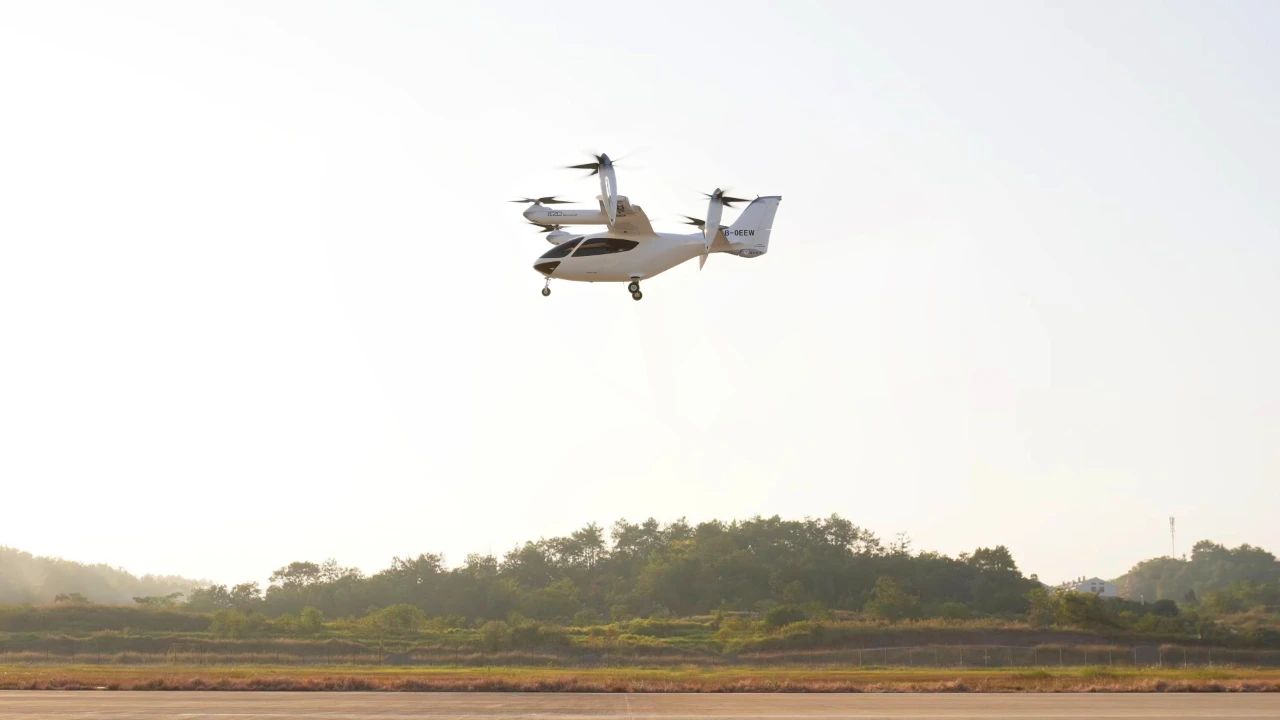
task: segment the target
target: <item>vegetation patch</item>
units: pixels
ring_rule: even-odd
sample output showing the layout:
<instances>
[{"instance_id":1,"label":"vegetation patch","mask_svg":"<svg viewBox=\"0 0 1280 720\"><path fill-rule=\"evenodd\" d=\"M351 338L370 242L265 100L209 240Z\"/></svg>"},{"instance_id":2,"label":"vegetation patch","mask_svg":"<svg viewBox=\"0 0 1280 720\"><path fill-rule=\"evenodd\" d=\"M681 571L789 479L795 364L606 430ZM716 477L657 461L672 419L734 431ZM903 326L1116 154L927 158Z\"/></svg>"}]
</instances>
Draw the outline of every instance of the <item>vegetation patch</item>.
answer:
<instances>
[{"instance_id":1,"label":"vegetation patch","mask_svg":"<svg viewBox=\"0 0 1280 720\"><path fill-rule=\"evenodd\" d=\"M953 670L898 668L853 670L818 669L796 670L731 667L712 670L697 668L576 669L572 670L519 666L497 670L470 668L401 669L381 667L254 668L176 667L163 669L114 666L110 667L0 668L0 689L241 690L490 691L623 692L1113 692L1280 691L1280 671L1238 670L1210 675L1184 670L1100 673L1071 670Z\"/></svg>"}]
</instances>

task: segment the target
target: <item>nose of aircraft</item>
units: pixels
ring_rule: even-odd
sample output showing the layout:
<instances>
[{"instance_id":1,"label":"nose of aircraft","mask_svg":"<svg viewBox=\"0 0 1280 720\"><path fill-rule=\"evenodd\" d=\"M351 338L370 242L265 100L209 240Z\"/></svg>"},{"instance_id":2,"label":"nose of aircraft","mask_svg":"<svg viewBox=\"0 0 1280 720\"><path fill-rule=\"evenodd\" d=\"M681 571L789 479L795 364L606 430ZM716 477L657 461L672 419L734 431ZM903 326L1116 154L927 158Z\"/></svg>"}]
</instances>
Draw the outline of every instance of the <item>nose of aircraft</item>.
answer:
<instances>
[{"instance_id":1,"label":"nose of aircraft","mask_svg":"<svg viewBox=\"0 0 1280 720\"><path fill-rule=\"evenodd\" d=\"M552 261L540 260L533 265L534 269L545 275L550 276L559 265L561 261Z\"/></svg>"}]
</instances>

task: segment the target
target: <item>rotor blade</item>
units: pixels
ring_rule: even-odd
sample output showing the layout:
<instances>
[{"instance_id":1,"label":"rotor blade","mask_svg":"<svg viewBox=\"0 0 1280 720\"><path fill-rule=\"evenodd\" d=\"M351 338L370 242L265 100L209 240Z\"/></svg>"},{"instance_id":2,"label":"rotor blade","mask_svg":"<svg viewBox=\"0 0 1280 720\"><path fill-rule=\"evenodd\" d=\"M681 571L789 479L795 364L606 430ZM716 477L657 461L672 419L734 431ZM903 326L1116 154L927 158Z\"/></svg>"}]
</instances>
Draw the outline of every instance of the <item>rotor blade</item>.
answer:
<instances>
[{"instance_id":1,"label":"rotor blade","mask_svg":"<svg viewBox=\"0 0 1280 720\"><path fill-rule=\"evenodd\" d=\"M599 171L601 163L598 162L594 163L589 163L577 165L565 166L569 169L573 169L590 170L589 176L592 175L596 175Z\"/></svg>"},{"instance_id":2,"label":"rotor blade","mask_svg":"<svg viewBox=\"0 0 1280 720\"><path fill-rule=\"evenodd\" d=\"M513 203L530 204L542 204L546 205L555 204L570 204L574 201L567 201L558 199L556 196L545 196L547 197L531 198L525 198L508 201Z\"/></svg>"},{"instance_id":3,"label":"rotor blade","mask_svg":"<svg viewBox=\"0 0 1280 720\"><path fill-rule=\"evenodd\" d=\"M607 155L601 154L602 159L600 177L601 197L606 206L605 210L611 227L616 221L618 198L618 191L616 177L612 163L608 161Z\"/></svg>"},{"instance_id":4,"label":"rotor blade","mask_svg":"<svg viewBox=\"0 0 1280 720\"><path fill-rule=\"evenodd\" d=\"M711 194L705 193L701 193L706 197L710 199L719 199L725 206L732 207L734 203L743 202L747 202L748 200L744 198L739 198L725 195L723 190L718 188Z\"/></svg>"},{"instance_id":5,"label":"rotor blade","mask_svg":"<svg viewBox=\"0 0 1280 720\"><path fill-rule=\"evenodd\" d=\"M711 244L718 230L721 217L724 205L721 198L722 194L718 188L716 192L710 196L705 224L702 228L704 239L704 252L709 252Z\"/></svg>"},{"instance_id":6,"label":"rotor blade","mask_svg":"<svg viewBox=\"0 0 1280 720\"><path fill-rule=\"evenodd\" d=\"M686 218L686 222L683 223L691 225L701 228L705 225L705 221L701 219L696 218L689 216L681 216Z\"/></svg>"}]
</instances>

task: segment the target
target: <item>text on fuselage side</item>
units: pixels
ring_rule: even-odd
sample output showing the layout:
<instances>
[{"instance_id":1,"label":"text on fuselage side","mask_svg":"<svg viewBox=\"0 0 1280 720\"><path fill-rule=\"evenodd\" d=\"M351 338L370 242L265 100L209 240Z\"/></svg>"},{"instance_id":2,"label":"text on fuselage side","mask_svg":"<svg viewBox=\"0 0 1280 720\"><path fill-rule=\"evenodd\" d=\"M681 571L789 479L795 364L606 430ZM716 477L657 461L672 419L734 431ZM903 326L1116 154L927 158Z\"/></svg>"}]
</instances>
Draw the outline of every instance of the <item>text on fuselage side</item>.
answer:
<instances>
[{"instance_id":1,"label":"text on fuselage side","mask_svg":"<svg viewBox=\"0 0 1280 720\"><path fill-rule=\"evenodd\" d=\"M751 236L755 236L755 230L749 229L738 229L734 230L724 230L726 236L734 236L738 237Z\"/></svg>"}]
</instances>

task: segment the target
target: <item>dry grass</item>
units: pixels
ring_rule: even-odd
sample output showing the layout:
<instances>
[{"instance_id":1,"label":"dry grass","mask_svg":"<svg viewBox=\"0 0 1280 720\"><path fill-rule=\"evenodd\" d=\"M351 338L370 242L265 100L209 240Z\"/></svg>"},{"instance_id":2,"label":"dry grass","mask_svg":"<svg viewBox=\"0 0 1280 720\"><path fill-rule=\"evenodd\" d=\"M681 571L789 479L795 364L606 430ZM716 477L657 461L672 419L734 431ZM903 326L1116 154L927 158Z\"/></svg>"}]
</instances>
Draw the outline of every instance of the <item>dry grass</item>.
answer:
<instances>
[{"instance_id":1,"label":"dry grass","mask_svg":"<svg viewBox=\"0 0 1280 720\"><path fill-rule=\"evenodd\" d=\"M473 667L294 667L116 666L0 666L0 689L234 690L517 691L601 692L1227 692L1255 691L1280 692L1280 670L1236 668L1212 669L1073 668L1053 669L928 669L924 668L818 669L732 667L728 668L594 668L560 669L530 667L477 668Z\"/></svg>"}]
</instances>

